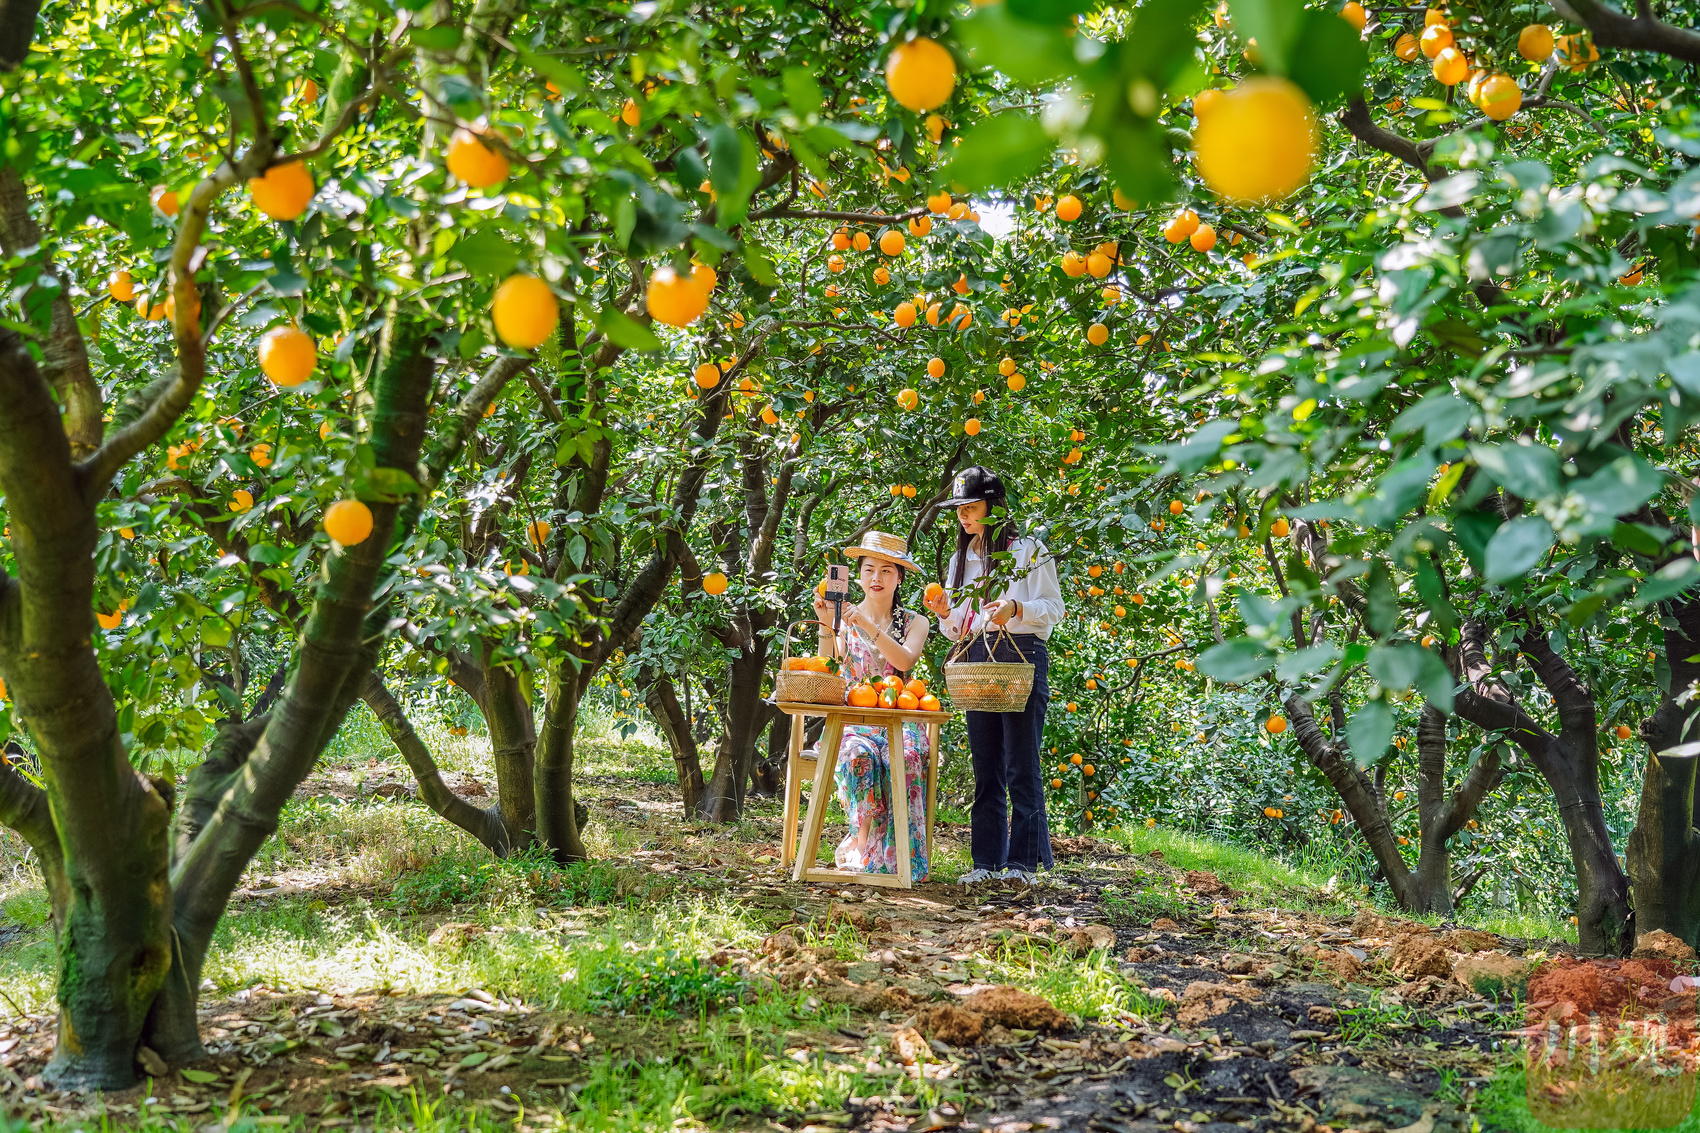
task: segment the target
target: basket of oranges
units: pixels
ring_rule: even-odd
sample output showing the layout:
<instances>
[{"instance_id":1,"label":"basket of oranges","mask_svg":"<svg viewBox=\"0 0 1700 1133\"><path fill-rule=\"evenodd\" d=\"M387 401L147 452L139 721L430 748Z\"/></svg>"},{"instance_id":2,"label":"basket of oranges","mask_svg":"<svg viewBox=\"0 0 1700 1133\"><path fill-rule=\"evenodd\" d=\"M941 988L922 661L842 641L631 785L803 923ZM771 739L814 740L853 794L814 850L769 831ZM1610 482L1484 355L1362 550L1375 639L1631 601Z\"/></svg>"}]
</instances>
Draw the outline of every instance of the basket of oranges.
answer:
<instances>
[{"instance_id":1,"label":"basket of oranges","mask_svg":"<svg viewBox=\"0 0 1700 1133\"><path fill-rule=\"evenodd\" d=\"M786 634L782 663L775 679L775 697L778 701L797 703L842 704L846 702L846 679L833 672L831 659L819 656L791 656L791 630L802 624L819 624L813 619L805 619L789 626Z\"/></svg>"},{"instance_id":2,"label":"basket of oranges","mask_svg":"<svg viewBox=\"0 0 1700 1133\"><path fill-rule=\"evenodd\" d=\"M944 711L940 701L928 691L926 682L917 678L905 681L901 676L889 675L880 679L851 686L848 692L848 703L855 707L882 708L929 711Z\"/></svg>"},{"instance_id":3,"label":"basket of oranges","mask_svg":"<svg viewBox=\"0 0 1700 1133\"><path fill-rule=\"evenodd\" d=\"M959 709L1005 713L1023 711L1031 693L1035 677L1035 666L1027 662L1002 662L992 661L968 662L955 659L966 655L970 643L976 635L965 635L944 666L945 680L953 701ZM988 656L994 655L995 643L987 633ZM1004 629L1003 634L1020 657L1020 650Z\"/></svg>"}]
</instances>

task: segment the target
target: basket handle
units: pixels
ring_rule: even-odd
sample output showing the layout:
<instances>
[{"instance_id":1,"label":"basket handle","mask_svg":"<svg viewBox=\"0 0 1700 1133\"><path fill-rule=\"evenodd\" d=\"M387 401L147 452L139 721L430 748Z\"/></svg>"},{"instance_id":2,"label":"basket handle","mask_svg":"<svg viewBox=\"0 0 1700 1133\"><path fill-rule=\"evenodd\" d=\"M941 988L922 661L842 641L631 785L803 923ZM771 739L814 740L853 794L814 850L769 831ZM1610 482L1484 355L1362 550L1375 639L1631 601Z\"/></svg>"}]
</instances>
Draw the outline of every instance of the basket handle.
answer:
<instances>
[{"instance_id":1,"label":"basket handle","mask_svg":"<svg viewBox=\"0 0 1700 1133\"><path fill-rule=\"evenodd\" d=\"M805 624L816 624L828 629L825 622L812 617L799 619L787 625L784 637L784 644L780 669L784 671L787 663L791 657L792 634L796 627Z\"/></svg>"},{"instance_id":2,"label":"basket handle","mask_svg":"<svg viewBox=\"0 0 1700 1133\"><path fill-rule=\"evenodd\" d=\"M994 625L988 620L980 631L965 634L956 647L947 657L947 663L953 662L966 653L967 649L974 639L991 635L1000 631L1016 653L1021 663L1026 663L1026 659L1014 637L1007 629L1007 623L1000 625ZM988 649L989 656L995 656L995 637Z\"/></svg>"}]
</instances>

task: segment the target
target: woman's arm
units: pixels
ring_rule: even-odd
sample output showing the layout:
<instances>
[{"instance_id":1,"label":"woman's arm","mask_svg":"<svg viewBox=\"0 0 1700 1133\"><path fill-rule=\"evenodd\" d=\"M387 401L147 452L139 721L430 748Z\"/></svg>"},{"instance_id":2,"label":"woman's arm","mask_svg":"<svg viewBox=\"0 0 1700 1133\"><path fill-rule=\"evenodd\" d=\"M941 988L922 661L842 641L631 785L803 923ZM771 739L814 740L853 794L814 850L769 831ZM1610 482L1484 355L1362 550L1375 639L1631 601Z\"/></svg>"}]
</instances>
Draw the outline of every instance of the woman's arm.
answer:
<instances>
[{"instance_id":1,"label":"woman's arm","mask_svg":"<svg viewBox=\"0 0 1700 1133\"><path fill-rule=\"evenodd\" d=\"M921 654L930 629L927 619L920 617L911 617L904 637L901 641L893 639L889 633L882 629L873 634L873 643L885 659L898 671L907 673L915 665Z\"/></svg>"},{"instance_id":2,"label":"woman's arm","mask_svg":"<svg viewBox=\"0 0 1700 1133\"><path fill-rule=\"evenodd\" d=\"M1017 603L1018 608L1008 626L1010 632L1028 634L1051 628L1062 621L1065 615L1065 608L1055 559L1039 540L1033 539L1027 545L1029 563L1025 569L1018 568L1019 575L1006 596Z\"/></svg>"}]
</instances>

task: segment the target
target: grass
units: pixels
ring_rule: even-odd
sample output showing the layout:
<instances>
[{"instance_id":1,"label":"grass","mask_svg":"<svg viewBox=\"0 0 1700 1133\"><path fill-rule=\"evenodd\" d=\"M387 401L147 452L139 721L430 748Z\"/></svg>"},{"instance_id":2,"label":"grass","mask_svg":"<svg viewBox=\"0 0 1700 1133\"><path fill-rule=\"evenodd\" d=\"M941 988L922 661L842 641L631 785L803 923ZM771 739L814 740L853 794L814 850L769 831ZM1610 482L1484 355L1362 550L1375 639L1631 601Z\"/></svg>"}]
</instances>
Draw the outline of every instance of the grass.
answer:
<instances>
[{"instance_id":1,"label":"grass","mask_svg":"<svg viewBox=\"0 0 1700 1133\"><path fill-rule=\"evenodd\" d=\"M1500 1133L1558 1133L1562 1130L1582 1128L1595 1133L1636 1133L1643 1129L1657 1128L1674 1133L1700 1133L1700 1097L1695 1096L1693 1074L1664 1080L1673 1089L1686 1089L1695 1103L1680 1122L1643 1126L1625 1126L1607 1125L1604 1121L1554 1126L1547 1125L1533 1114L1528 1097L1528 1073L1521 1058L1507 1059L1507 1064L1483 1089L1477 1099L1476 1106L1482 1130ZM1608 1111L1621 1118L1626 1108L1623 1098L1614 1098Z\"/></svg>"}]
</instances>

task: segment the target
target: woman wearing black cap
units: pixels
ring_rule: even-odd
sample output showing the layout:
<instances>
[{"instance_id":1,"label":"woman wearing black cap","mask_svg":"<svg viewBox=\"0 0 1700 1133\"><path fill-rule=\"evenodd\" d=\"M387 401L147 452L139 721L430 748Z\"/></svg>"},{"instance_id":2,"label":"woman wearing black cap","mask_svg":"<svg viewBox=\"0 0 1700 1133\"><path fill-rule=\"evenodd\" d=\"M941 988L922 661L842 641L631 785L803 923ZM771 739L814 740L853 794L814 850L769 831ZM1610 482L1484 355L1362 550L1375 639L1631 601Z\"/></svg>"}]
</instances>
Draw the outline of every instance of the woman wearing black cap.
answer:
<instances>
[{"instance_id":1,"label":"woman wearing black cap","mask_svg":"<svg viewBox=\"0 0 1700 1133\"><path fill-rule=\"evenodd\" d=\"M966 723L976 782L971 817L972 869L958 880L968 883L996 878L1034 882L1038 870L1051 868L1052 860L1041 772L1042 733L1049 698L1047 638L1065 612L1054 558L1037 538L1019 536L1001 479L989 470L975 465L956 476L952 497L939 506L955 506L961 528L945 584L946 592L927 601L947 639L974 635L964 660L1012 662L1024 660L1036 666L1033 688L1021 712L966 712ZM987 591L992 573L1013 576L994 600ZM982 630L1002 626L1010 636L997 632L994 646Z\"/></svg>"}]
</instances>

